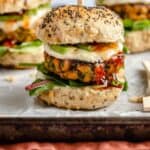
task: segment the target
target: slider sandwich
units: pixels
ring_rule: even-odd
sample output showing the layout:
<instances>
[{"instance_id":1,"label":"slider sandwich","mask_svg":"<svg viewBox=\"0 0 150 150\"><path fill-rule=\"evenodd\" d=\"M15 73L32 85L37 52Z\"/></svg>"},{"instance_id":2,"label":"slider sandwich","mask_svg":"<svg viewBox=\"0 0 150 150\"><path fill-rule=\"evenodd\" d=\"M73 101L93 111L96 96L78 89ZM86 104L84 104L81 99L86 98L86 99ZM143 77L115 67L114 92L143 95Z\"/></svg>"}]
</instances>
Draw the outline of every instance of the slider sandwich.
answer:
<instances>
[{"instance_id":1,"label":"slider sandwich","mask_svg":"<svg viewBox=\"0 0 150 150\"><path fill-rule=\"evenodd\" d=\"M150 0L106 0L100 1L102 0L97 0L98 4L102 4L108 6L108 8L109 8L117 13L122 17L124 25L125 31L125 43L126 47L125 50L129 49L129 51L134 52L139 52L143 51L150 50Z\"/></svg>"},{"instance_id":2,"label":"slider sandwich","mask_svg":"<svg viewBox=\"0 0 150 150\"><path fill-rule=\"evenodd\" d=\"M37 64L43 62L44 58L43 53L43 46L41 41L36 38L35 31L36 23L40 20L41 16L45 14L50 8L50 3L49 5L50 0L0 0L0 66L6 67L10 67L22 69L28 68L32 67Z\"/></svg>"},{"instance_id":3,"label":"slider sandwich","mask_svg":"<svg viewBox=\"0 0 150 150\"><path fill-rule=\"evenodd\" d=\"M47 13L43 18L37 30L37 34L40 40L41 40L45 43L44 48L45 62L38 67L37 79L30 85L26 87L30 94L31 95L36 95L40 101L42 101L48 104L69 109L95 109L107 106L116 100L126 84L124 77L124 59L123 46L124 34L123 25L118 16L108 9L104 7L94 7L89 8L81 6L64 6L51 10L53 11Z\"/></svg>"}]
</instances>

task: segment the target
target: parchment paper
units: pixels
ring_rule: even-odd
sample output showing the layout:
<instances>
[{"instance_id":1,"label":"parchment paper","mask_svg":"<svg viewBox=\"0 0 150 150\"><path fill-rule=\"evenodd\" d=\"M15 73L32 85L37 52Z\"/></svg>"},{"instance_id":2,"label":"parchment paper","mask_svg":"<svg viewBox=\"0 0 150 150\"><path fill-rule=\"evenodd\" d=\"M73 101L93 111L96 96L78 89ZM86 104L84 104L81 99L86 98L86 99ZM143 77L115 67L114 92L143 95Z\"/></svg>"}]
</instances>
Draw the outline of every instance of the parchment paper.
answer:
<instances>
[{"instance_id":1,"label":"parchment paper","mask_svg":"<svg viewBox=\"0 0 150 150\"><path fill-rule=\"evenodd\" d=\"M115 103L110 106L106 108L93 111L75 111L60 109L53 107L48 107L40 104L36 101L34 97L30 97L26 91L24 89L25 86L31 83L34 79L36 71L36 69L30 70L23 70L23 71L0 69L0 117L56 117L93 117L91 116L98 117L136 117L134 116L140 117L145 116L149 117L150 113L144 113L142 108L142 104L135 104L131 103L128 101L129 97L136 96L141 96L145 94L146 88L146 75L142 62L144 60L150 60L150 52L145 52L147 53L144 53L129 55L126 58L126 75L129 85L129 87L128 92L122 92L121 96L119 98ZM10 79L14 81L9 81Z\"/></svg>"}]
</instances>

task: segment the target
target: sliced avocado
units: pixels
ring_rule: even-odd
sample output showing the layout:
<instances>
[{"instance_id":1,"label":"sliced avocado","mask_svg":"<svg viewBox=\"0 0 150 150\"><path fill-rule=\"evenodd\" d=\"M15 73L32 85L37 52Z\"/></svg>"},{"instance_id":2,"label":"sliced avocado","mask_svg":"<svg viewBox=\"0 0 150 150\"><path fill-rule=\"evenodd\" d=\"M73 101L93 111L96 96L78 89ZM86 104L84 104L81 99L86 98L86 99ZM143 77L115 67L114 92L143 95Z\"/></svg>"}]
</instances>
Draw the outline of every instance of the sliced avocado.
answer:
<instances>
[{"instance_id":1,"label":"sliced avocado","mask_svg":"<svg viewBox=\"0 0 150 150\"><path fill-rule=\"evenodd\" d=\"M84 50L91 51L92 49L90 45L83 44L79 44L78 46L77 44L77 47Z\"/></svg>"},{"instance_id":2,"label":"sliced avocado","mask_svg":"<svg viewBox=\"0 0 150 150\"><path fill-rule=\"evenodd\" d=\"M56 52L61 54L65 54L69 49L69 46L63 45L50 45L50 48Z\"/></svg>"},{"instance_id":3,"label":"sliced avocado","mask_svg":"<svg viewBox=\"0 0 150 150\"><path fill-rule=\"evenodd\" d=\"M12 48L8 49L12 52L23 53L33 53L38 51L39 50L38 47L40 47L42 44L42 42L38 40L37 41L29 42L21 43L23 44L13 47L15 48Z\"/></svg>"},{"instance_id":4,"label":"sliced avocado","mask_svg":"<svg viewBox=\"0 0 150 150\"><path fill-rule=\"evenodd\" d=\"M133 30L137 30L150 29L150 20L141 20L143 21L139 20L141 21L136 21L133 25Z\"/></svg>"},{"instance_id":5,"label":"sliced avocado","mask_svg":"<svg viewBox=\"0 0 150 150\"><path fill-rule=\"evenodd\" d=\"M0 21L8 21L21 20L22 18L22 16L18 15L0 15Z\"/></svg>"},{"instance_id":6,"label":"sliced avocado","mask_svg":"<svg viewBox=\"0 0 150 150\"><path fill-rule=\"evenodd\" d=\"M123 20L124 26L127 31L138 30L150 29L150 20L147 19L145 20L134 21L130 19L125 19Z\"/></svg>"},{"instance_id":7,"label":"sliced avocado","mask_svg":"<svg viewBox=\"0 0 150 150\"><path fill-rule=\"evenodd\" d=\"M40 40L36 40L36 41L29 42L25 42L20 45L18 45L14 48L20 49L23 49L27 47L37 47L42 45L42 42Z\"/></svg>"},{"instance_id":8,"label":"sliced avocado","mask_svg":"<svg viewBox=\"0 0 150 150\"><path fill-rule=\"evenodd\" d=\"M25 14L31 16L32 15L36 15L36 14L38 10L36 7L36 9L32 9L27 11Z\"/></svg>"},{"instance_id":9,"label":"sliced avocado","mask_svg":"<svg viewBox=\"0 0 150 150\"><path fill-rule=\"evenodd\" d=\"M38 7L39 8L34 8L29 10L24 14L28 15L36 15L38 11L43 9L46 8L50 8L50 4L48 3L44 4L43 4Z\"/></svg>"}]
</instances>

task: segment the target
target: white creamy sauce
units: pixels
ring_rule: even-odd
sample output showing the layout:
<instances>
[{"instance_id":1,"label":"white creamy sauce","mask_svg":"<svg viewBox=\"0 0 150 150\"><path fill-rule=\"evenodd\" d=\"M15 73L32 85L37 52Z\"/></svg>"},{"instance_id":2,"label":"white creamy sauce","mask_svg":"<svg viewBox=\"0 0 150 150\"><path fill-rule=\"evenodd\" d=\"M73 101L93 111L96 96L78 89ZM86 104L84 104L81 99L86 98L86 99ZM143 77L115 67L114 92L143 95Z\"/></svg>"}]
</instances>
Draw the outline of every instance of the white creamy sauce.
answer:
<instances>
[{"instance_id":1,"label":"white creamy sauce","mask_svg":"<svg viewBox=\"0 0 150 150\"><path fill-rule=\"evenodd\" d=\"M44 80L46 79L46 77L42 72L38 71L37 70L36 77L34 78Z\"/></svg>"},{"instance_id":2,"label":"white creamy sauce","mask_svg":"<svg viewBox=\"0 0 150 150\"><path fill-rule=\"evenodd\" d=\"M31 15L30 22L30 27L33 27L36 21L40 21L38 20L51 8L44 8L46 9L39 10L37 14L32 16Z\"/></svg>"},{"instance_id":3,"label":"white creamy sauce","mask_svg":"<svg viewBox=\"0 0 150 150\"><path fill-rule=\"evenodd\" d=\"M19 21L11 22L7 21L6 23L6 21L0 22L0 29L1 29L6 32L10 32L14 31L20 27L22 27L24 24L26 20L23 19ZM28 18L29 20L29 27L32 28L36 22L37 21L41 18L39 17L42 17L48 10L48 8L40 10L39 10L36 15L32 15Z\"/></svg>"},{"instance_id":4,"label":"white creamy sauce","mask_svg":"<svg viewBox=\"0 0 150 150\"><path fill-rule=\"evenodd\" d=\"M122 51L123 47L124 46L120 43L118 43L118 45L116 49L107 48L109 49L107 50L99 51L95 52L91 52L77 48L71 47L65 54L61 54L56 52L50 48L48 44L45 44L45 50L48 55L61 59L70 59L83 61L90 62L98 62L100 60L107 60L113 56L114 55L121 51Z\"/></svg>"},{"instance_id":5,"label":"white creamy sauce","mask_svg":"<svg viewBox=\"0 0 150 150\"><path fill-rule=\"evenodd\" d=\"M109 5L118 4L132 3L141 3L150 4L150 0L104 0L103 4Z\"/></svg>"}]
</instances>

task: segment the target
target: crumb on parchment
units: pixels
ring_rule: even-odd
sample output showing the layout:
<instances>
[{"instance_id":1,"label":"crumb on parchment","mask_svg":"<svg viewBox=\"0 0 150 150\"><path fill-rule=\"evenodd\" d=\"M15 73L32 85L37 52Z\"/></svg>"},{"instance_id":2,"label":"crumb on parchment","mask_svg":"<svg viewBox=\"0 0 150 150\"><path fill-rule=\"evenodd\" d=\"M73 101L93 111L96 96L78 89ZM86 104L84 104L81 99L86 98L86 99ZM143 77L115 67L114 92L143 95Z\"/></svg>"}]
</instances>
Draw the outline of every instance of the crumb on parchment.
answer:
<instances>
[{"instance_id":1,"label":"crumb on parchment","mask_svg":"<svg viewBox=\"0 0 150 150\"><path fill-rule=\"evenodd\" d=\"M4 80L8 82L14 82L15 80L14 76L6 76L5 78L4 76Z\"/></svg>"},{"instance_id":2,"label":"crumb on parchment","mask_svg":"<svg viewBox=\"0 0 150 150\"><path fill-rule=\"evenodd\" d=\"M30 73L29 76L30 78L35 79L36 75L36 72L32 72L34 73Z\"/></svg>"},{"instance_id":3,"label":"crumb on parchment","mask_svg":"<svg viewBox=\"0 0 150 150\"><path fill-rule=\"evenodd\" d=\"M138 96L140 97L136 96L135 96L130 98L129 97L129 102L136 103L142 103L143 101L143 97Z\"/></svg>"}]
</instances>

